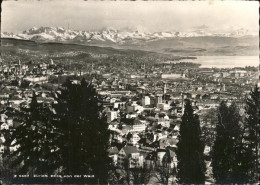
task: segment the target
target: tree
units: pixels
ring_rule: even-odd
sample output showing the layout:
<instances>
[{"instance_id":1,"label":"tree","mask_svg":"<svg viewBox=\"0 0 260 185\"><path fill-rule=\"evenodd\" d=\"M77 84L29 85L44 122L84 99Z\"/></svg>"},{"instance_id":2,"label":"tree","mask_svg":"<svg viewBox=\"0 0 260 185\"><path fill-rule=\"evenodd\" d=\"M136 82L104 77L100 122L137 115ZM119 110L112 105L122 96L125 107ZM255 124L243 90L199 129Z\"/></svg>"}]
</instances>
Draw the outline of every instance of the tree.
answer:
<instances>
[{"instance_id":1,"label":"tree","mask_svg":"<svg viewBox=\"0 0 260 185\"><path fill-rule=\"evenodd\" d=\"M30 82L26 80L23 80L21 83L21 88L28 88L30 86Z\"/></svg>"},{"instance_id":2,"label":"tree","mask_svg":"<svg viewBox=\"0 0 260 185\"><path fill-rule=\"evenodd\" d=\"M17 80L12 80L11 83L12 86L18 86L19 85L19 81Z\"/></svg>"},{"instance_id":3,"label":"tree","mask_svg":"<svg viewBox=\"0 0 260 185\"><path fill-rule=\"evenodd\" d=\"M205 182L205 173L206 169L203 154L205 145L202 140L201 135L200 122L198 117L193 111L191 103L188 99L185 104L185 108L180 127L179 141L177 144L177 150L176 152L178 161L177 170L177 177L180 183L199 183L201 184Z\"/></svg>"},{"instance_id":4,"label":"tree","mask_svg":"<svg viewBox=\"0 0 260 185\"><path fill-rule=\"evenodd\" d=\"M216 127L216 138L213 146L212 155L212 159L213 175L215 179L217 184L225 183L226 184L233 183L241 181L242 176L240 165L239 167L240 155L241 131L241 127L239 123L241 119L237 108L234 102L229 108L226 103L222 101L218 109L218 121Z\"/></svg>"},{"instance_id":5,"label":"tree","mask_svg":"<svg viewBox=\"0 0 260 185\"><path fill-rule=\"evenodd\" d=\"M246 174L246 183L255 183L258 181L257 177L258 171L259 157L258 159L259 141L259 126L260 96L259 88L256 85L251 91L246 101L245 111L246 117L245 115L244 130L244 136L242 146L242 160L241 165Z\"/></svg>"},{"instance_id":6,"label":"tree","mask_svg":"<svg viewBox=\"0 0 260 185\"><path fill-rule=\"evenodd\" d=\"M201 129L202 131L202 136L205 143L207 145L211 148L214 142L215 130L217 119L216 110L214 109L209 109L202 117L202 122L203 124Z\"/></svg>"},{"instance_id":7,"label":"tree","mask_svg":"<svg viewBox=\"0 0 260 185\"><path fill-rule=\"evenodd\" d=\"M172 175L167 167L163 167L157 166L154 175L158 181L158 183L168 185L170 176L174 175L173 174Z\"/></svg>"},{"instance_id":8,"label":"tree","mask_svg":"<svg viewBox=\"0 0 260 185\"><path fill-rule=\"evenodd\" d=\"M114 172L116 171L116 173L111 173L110 175L111 177L110 184L127 184L125 185L134 184L146 184L149 182L150 178L154 176L154 173L152 169L146 168L139 168L137 167L133 168L123 167L125 168L120 168L116 170L111 171Z\"/></svg>"},{"instance_id":9,"label":"tree","mask_svg":"<svg viewBox=\"0 0 260 185\"><path fill-rule=\"evenodd\" d=\"M60 164L62 167L62 172L66 174L94 174L97 181L96 183L105 183L107 179L109 167L111 162L107 152L109 141L109 132L105 117L102 113L102 106L99 101L99 97L96 91L90 83L86 82L84 78L83 78L80 84L73 84L69 79L64 83L60 93L56 99L58 103L54 107L56 114L56 118L55 125L57 129L56 132L58 133L57 138L59 149L58 153L59 153L61 159Z\"/></svg>"},{"instance_id":10,"label":"tree","mask_svg":"<svg viewBox=\"0 0 260 185\"><path fill-rule=\"evenodd\" d=\"M142 168L133 168L131 171L133 178L133 184L147 184L152 176L153 174L153 173L152 169L144 167Z\"/></svg>"},{"instance_id":11,"label":"tree","mask_svg":"<svg viewBox=\"0 0 260 185\"><path fill-rule=\"evenodd\" d=\"M14 167L19 167L19 173L27 174L31 175L38 174L52 174L55 169L54 164L49 159L51 151L54 147L53 137L55 137L52 132L51 116L51 112L49 108L41 104L37 103L37 99L35 93L34 93L30 104L28 108L22 107L22 115L24 122L19 126L16 129L12 135L11 140L14 144L19 146L17 150L10 154L10 158L15 158L11 165Z\"/></svg>"}]
</instances>

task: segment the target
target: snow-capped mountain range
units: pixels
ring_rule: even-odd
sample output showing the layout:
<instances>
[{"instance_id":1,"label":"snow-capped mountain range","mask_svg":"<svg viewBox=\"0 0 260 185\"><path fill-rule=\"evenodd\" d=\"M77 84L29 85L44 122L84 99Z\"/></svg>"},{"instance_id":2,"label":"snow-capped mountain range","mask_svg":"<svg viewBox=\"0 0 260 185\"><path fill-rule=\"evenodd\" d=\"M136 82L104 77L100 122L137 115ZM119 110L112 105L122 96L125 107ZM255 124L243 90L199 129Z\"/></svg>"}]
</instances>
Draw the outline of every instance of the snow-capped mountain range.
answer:
<instances>
[{"instance_id":1,"label":"snow-capped mountain range","mask_svg":"<svg viewBox=\"0 0 260 185\"><path fill-rule=\"evenodd\" d=\"M99 31L85 31L67 30L63 28L59 27L45 27L35 28L36 27L29 29L20 34L5 33L1 33L1 38L11 38L27 40L31 40L41 42L62 42L85 43L89 43L89 44L97 42L108 42L120 44L129 43L142 42L146 41L147 42L156 40L173 38L180 37L201 37L205 36L226 37L240 37L250 35L247 29L241 28L234 31L222 33L214 33L207 31L207 29L203 30L201 29L188 32L180 32L176 31L172 32L146 32L135 30L137 31L120 31L116 29L112 28L106 28Z\"/></svg>"}]
</instances>

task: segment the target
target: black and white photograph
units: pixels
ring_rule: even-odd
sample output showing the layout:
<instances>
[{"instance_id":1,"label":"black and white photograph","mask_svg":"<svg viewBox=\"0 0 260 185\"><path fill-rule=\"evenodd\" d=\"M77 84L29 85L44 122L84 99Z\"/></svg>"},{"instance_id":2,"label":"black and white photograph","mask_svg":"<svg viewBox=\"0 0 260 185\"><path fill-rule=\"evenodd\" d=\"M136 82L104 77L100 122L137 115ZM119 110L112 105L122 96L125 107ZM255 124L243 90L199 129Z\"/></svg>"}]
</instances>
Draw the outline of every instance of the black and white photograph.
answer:
<instances>
[{"instance_id":1,"label":"black and white photograph","mask_svg":"<svg viewBox=\"0 0 260 185\"><path fill-rule=\"evenodd\" d=\"M65 0L3 0L1 6L0 77L0 184L6 185L21 184L139 185L220 184L259 184L260 170L260 132L259 31L259 1L226 1L177 1L153 0L139 1Z\"/></svg>"}]
</instances>

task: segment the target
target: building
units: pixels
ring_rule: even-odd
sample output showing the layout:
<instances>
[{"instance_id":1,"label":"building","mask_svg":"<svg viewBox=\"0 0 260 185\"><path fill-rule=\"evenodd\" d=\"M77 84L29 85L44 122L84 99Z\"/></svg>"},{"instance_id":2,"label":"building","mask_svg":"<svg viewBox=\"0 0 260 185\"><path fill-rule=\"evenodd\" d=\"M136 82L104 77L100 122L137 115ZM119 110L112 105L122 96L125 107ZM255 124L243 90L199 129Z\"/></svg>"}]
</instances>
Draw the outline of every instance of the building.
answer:
<instances>
[{"instance_id":1,"label":"building","mask_svg":"<svg viewBox=\"0 0 260 185\"><path fill-rule=\"evenodd\" d=\"M137 119L136 119L133 124L133 130L131 131L136 132L140 132L145 131L146 127L146 125L144 121Z\"/></svg>"},{"instance_id":2,"label":"building","mask_svg":"<svg viewBox=\"0 0 260 185\"><path fill-rule=\"evenodd\" d=\"M122 167L134 168L137 167L141 167L143 166L142 162L143 163L142 157L135 146L125 146L119 151L118 158L118 165Z\"/></svg>"},{"instance_id":3,"label":"building","mask_svg":"<svg viewBox=\"0 0 260 185\"><path fill-rule=\"evenodd\" d=\"M109 147L108 154L109 156L112 160L114 165L116 166L118 162L118 154L119 152L117 147L111 147L110 149Z\"/></svg>"},{"instance_id":4,"label":"building","mask_svg":"<svg viewBox=\"0 0 260 185\"><path fill-rule=\"evenodd\" d=\"M161 77L163 79L172 79L185 78L185 74L179 73L174 73L170 74L162 74Z\"/></svg>"},{"instance_id":5,"label":"building","mask_svg":"<svg viewBox=\"0 0 260 185\"><path fill-rule=\"evenodd\" d=\"M139 140L140 140L140 138L138 134L134 133L133 135L132 133L129 139L128 143L135 146L137 145Z\"/></svg>"},{"instance_id":6,"label":"building","mask_svg":"<svg viewBox=\"0 0 260 185\"><path fill-rule=\"evenodd\" d=\"M9 125L6 123L1 123L0 128L0 130L9 130Z\"/></svg>"},{"instance_id":7,"label":"building","mask_svg":"<svg viewBox=\"0 0 260 185\"><path fill-rule=\"evenodd\" d=\"M117 111L109 111L107 114L107 122L109 123L116 119L117 119Z\"/></svg>"},{"instance_id":8,"label":"building","mask_svg":"<svg viewBox=\"0 0 260 185\"><path fill-rule=\"evenodd\" d=\"M126 102L114 102L114 108L123 109L127 108L126 107Z\"/></svg>"},{"instance_id":9,"label":"building","mask_svg":"<svg viewBox=\"0 0 260 185\"><path fill-rule=\"evenodd\" d=\"M156 108L158 106L156 105L162 103L162 96L163 95L160 94L156 95L155 102L155 104Z\"/></svg>"},{"instance_id":10,"label":"building","mask_svg":"<svg viewBox=\"0 0 260 185\"><path fill-rule=\"evenodd\" d=\"M172 107L168 104L164 103L158 103L157 106L158 109L164 110L168 110Z\"/></svg>"},{"instance_id":11,"label":"building","mask_svg":"<svg viewBox=\"0 0 260 185\"><path fill-rule=\"evenodd\" d=\"M38 83L36 82L47 83L48 81L48 76L28 76L25 78L23 79L28 81Z\"/></svg>"},{"instance_id":12,"label":"building","mask_svg":"<svg viewBox=\"0 0 260 185\"><path fill-rule=\"evenodd\" d=\"M146 127L146 125L144 124L136 124L138 125L133 125L133 132L140 132L145 131Z\"/></svg>"},{"instance_id":13,"label":"building","mask_svg":"<svg viewBox=\"0 0 260 185\"><path fill-rule=\"evenodd\" d=\"M233 70L235 71L230 71L230 76L232 77L236 77L236 78L240 77L244 77L248 75L247 74L248 72L244 70Z\"/></svg>"},{"instance_id":14,"label":"building","mask_svg":"<svg viewBox=\"0 0 260 185\"><path fill-rule=\"evenodd\" d=\"M142 106L150 105L150 97L148 96L144 96L142 99Z\"/></svg>"},{"instance_id":15,"label":"building","mask_svg":"<svg viewBox=\"0 0 260 185\"><path fill-rule=\"evenodd\" d=\"M158 167L164 168L164 169L169 171L169 173L171 173L173 169L177 166L177 158L175 152L170 149L158 149L155 151L153 151L149 153L145 159L145 163L146 167L150 168L154 168L160 166Z\"/></svg>"}]
</instances>

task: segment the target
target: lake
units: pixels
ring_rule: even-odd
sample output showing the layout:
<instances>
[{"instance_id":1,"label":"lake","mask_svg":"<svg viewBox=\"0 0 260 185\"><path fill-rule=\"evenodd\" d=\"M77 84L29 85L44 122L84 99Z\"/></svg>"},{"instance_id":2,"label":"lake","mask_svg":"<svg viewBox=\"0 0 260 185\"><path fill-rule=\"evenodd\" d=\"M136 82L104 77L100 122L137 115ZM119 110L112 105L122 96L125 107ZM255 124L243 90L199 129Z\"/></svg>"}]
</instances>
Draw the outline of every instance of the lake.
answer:
<instances>
[{"instance_id":1,"label":"lake","mask_svg":"<svg viewBox=\"0 0 260 185\"><path fill-rule=\"evenodd\" d=\"M186 59L179 62L192 62L201 64L201 67L205 67L226 68L240 67L251 66L255 66L255 67L259 66L259 56L197 56L196 55L197 59Z\"/></svg>"}]
</instances>

